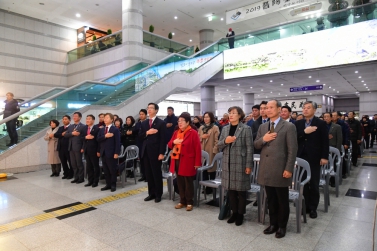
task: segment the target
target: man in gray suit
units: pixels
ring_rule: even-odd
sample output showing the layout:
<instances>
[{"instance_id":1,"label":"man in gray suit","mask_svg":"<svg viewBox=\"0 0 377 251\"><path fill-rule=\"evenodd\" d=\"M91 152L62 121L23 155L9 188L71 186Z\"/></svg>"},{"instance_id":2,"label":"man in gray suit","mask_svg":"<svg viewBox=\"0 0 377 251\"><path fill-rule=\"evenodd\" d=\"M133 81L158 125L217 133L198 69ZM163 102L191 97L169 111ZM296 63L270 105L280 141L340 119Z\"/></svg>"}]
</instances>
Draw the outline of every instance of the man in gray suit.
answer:
<instances>
[{"instance_id":1,"label":"man in gray suit","mask_svg":"<svg viewBox=\"0 0 377 251\"><path fill-rule=\"evenodd\" d=\"M342 152L341 149L343 138L342 134L342 130L341 126L332 122L332 114L328 112L325 112L323 116L326 123L329 135L329 146L334 147L338 149L340 153Z\"/></svg>"},{"instance_id":2,"label":"man in gray suit","mask_svg":"<svg viewBox=\"0 0 377 251\"><path fill-rule=\"evenodd\" d=\"M74 124L69 127L63 137L69 138L68 149L70 153L70 157L73 170L74 174L74 180L70 182L79 184L84 182L84 168L82 159L82 155L81 151L86 134L85 125L80 122L82 115L80 112L74 112L73 118Z\"/></svg>"},{"instance_id":3,"label":"man in gray suit","mask_svg":"<svg viewBox=\"0 0 377 251\"><path fill-rule=\"evenodd\" d=\"M259 170L258 177L258 184L264 186L267 194L270 220L270 226L264 230L264 234L272 234L276 232L275 238L283 238L286 233L286 228L289 217L289 187L292 183L292 175L295 163L298 146L297 141L297 137L295 125L280 118L281 106L281 102L274 100L268 101L266 113L270 120L268 123L263 124L259 127L256 139L254 142L254 148L261 149Z\"/></svg>"}]
</instances>

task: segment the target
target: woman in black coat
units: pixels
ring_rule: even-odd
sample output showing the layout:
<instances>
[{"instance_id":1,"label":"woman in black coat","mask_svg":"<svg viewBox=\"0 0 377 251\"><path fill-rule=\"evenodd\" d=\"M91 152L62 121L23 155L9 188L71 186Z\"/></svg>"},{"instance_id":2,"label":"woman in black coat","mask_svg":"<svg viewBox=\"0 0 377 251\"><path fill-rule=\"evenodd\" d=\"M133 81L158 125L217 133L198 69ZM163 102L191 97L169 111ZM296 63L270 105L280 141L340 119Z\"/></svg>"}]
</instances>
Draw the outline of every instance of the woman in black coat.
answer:
<instances>
[{"instance_id":1,"label":"woman in black coat","mask_svg":"<svg viewBox=\"0 0 377 251\"><path fill-rule=\"evenodd\" d=\"M364 138L366 146L364 147L367 149L369 149L369 145L370 145L369 141L370 141L371 128L369 118L367 116L363 116L361 123L361 125L364 129L364 134L365 134Z\"/></svg>"},{"instance_id":2,"label":"woman in black coat","mask_svg":"<svg viewBox=\"0 0 377 251\"><path fill-rule=\"evenodd\" d=\"M125 150L128 146L135 145L136 145L136 141L137 133L135 129L135 120L132 116L128 116L125 121L125 124L123 125L121 137L121 142ZM128 172L127 177L129 177L133 178L133 174L134 175L132 172ZM136 160L134 163L134 167L136 167Z\"/></svg>"}]
</instances>

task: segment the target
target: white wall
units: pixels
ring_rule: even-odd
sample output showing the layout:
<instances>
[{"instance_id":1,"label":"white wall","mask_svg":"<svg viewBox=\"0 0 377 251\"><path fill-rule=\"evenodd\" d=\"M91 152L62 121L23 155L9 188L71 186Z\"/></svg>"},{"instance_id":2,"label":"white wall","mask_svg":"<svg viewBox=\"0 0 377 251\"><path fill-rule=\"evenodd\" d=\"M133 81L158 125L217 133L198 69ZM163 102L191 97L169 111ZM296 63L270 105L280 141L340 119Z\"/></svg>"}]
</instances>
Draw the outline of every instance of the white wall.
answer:
<instances>
[{"instance_id":1,"label":"white wall","mask_svg":"<svg viewBox=\"0 0 377 251\"><path fill-rule=\"evenodd\" d=\"M220 119L222 118L224 113L228 113L228 109L233 106L238 106L242 108L243 106L243 101L241 100L239 101L233 101L217 102L216 104L216 108L217 114L214 115L218 117L218 119Z\"/></svg>"},{"instance_id":2,"label":"white wall","mask_svg":"<svg viewBox=\"0 0 377 251\"><path fill-rule=\"evenodd\" d=\"M76 47L76 30L28 17L5 11L0 8L0 96L5 96L5 93L9 91L14 93L17 98L31 97L55 87L67 87L66 66L67 51Z\"/></svg>"},{"instance_id":3,"label":"white wall","mask_svg":"<svg viewBox=\"0 0 377 251\"><path fill-rule=\"evenodd\" d=\"M362 115L368 115L370 116L377 113L377 92L370 92L372 93L366 92L362 92L361 94L360 92L359 102L360 104L359 109L360 107L359 114Z\"/></svg>"}]
</instances>

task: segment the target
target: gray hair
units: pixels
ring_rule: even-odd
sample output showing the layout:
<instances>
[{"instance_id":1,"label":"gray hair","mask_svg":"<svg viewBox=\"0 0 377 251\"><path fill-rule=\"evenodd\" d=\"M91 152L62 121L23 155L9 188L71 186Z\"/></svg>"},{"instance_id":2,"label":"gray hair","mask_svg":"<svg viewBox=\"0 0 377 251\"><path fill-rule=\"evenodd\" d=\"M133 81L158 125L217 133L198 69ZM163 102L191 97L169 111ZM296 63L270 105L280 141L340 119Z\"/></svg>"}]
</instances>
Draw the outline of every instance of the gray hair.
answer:
<instances>
[{"instance_id":1,"label":"gray hair","mask_svg":"<svg viewBox=\"0 0 377 251\"><path fill-rule=\"evenodd\" d=\"M305 102L304 102L303 106L305 106L307 104L311 104L314 109L316 110L317 108L317 103L313 101L307 101Z\"/></svg>"},{"instance_id":2,"label":"gray hair","mask_svg":"<svg viewBox=\"0 0 377 251\"><path fill-rule=\"evenodd\" d=\"M269 101L275 101L278 108L281 107L282 107L282 103L279 101L275 99L273 99Z\"/></svg>"}]
</instances>

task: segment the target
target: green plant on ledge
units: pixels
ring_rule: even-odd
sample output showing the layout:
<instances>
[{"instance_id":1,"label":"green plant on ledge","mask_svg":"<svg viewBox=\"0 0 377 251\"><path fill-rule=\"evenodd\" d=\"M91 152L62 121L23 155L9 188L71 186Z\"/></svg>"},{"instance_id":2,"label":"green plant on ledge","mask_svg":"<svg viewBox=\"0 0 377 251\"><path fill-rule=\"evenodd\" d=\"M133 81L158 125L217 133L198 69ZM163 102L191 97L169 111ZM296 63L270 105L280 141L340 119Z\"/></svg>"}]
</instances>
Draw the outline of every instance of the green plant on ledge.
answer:
<instances>
[{"instance_id":1,"label":"green plant on ledge","mask_svg":"<svg viewBox=\"0 0 377 251\"><path fill-rule=\"evenodd\" d=\"M153 33L154 31L154 26L152 25L150 25L149 30L149 32Z\"/></svg>"},{"instance_id":2,"label":"green plant on ledge","mask_svg":"<svg viewBox=\"0 0 377 251\"><path fill-rule=\"evenodd\" d=\"M97 38L95 34L94 36L93 34L92 41L95 41Z\"/></svg>"},{"instance_id":3,"label":"green plant on ledge","mask_svg":"<svg viewBox=\"0 0 377 251\"><path fill-rule=\"evenodd\" d=\"M195 50L195 53L199 52L200 50L198 46L197 46Z\"/></svg>"},{"instance_id":4,"label":"green plant on ledge","mask_svg":"<svg viewBox=\"0 0 377 251\"><path fill-rule=\"evenodd\" d=\"M108 29L107 32L108 35L112 34L112 30L110 29Z\"/></svg>"},{"instance_id":5,"label":"green plant on ledge","mask_svg":"<svg viewBox=\"0 0 377 251\"><path fill-rule=\"evenodd\" d=\"M171 32L168 34L168 38L171 39L172 39L173 36Z\"/></svg>"}]
</instances>

